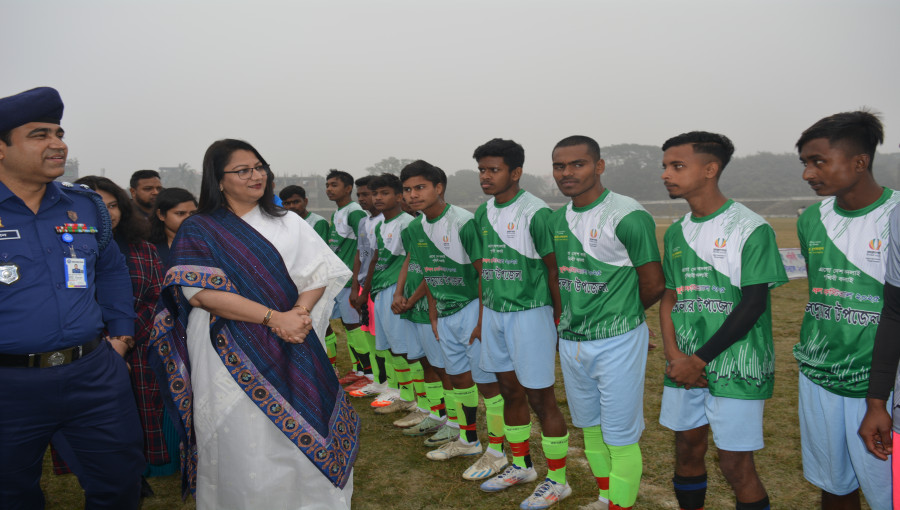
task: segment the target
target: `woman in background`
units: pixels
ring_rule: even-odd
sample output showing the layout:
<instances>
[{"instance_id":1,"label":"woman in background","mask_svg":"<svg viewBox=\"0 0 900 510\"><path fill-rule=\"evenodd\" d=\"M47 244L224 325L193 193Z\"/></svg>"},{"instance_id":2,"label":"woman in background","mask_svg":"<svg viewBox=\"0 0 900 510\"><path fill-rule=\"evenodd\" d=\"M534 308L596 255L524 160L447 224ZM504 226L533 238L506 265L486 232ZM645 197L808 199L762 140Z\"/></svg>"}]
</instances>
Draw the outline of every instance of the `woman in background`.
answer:
<instances>
[{"instance_id":1,"label":"woman in background","mask_svg":"<svg viewBox=\"0 0 900 510\"><path fill-rule=\"evenodd\" d=\"M163 262L164 268L168 269L168 260L170 248L177 232L184 220L194 214L197 209L197 201L191 192L182 188L165 188L156 198L155 207L150 216L150 229L149 240L156 248Z\"/></svg>"}]
</instances>

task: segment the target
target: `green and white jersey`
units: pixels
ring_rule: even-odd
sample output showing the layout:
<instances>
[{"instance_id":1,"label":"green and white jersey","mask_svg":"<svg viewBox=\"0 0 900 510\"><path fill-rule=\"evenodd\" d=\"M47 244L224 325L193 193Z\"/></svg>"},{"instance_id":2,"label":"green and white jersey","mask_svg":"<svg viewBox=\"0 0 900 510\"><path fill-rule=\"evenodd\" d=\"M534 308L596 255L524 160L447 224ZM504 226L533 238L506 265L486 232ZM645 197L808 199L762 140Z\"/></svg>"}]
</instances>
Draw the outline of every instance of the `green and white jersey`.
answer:
<instances>
[{"instance_id":1,"label":"green and white jersey","mask_svg":"<svg viewBox=\"0 0 900 510\"><path fill-rule=\"evenodd\" d=\"M405 230L401 230L401 238L405 249L410 256L410 261L408 266L406 282L404 288L404 296L408 298L417 290L424 278L424 273L421 264L415 255L412 245L410 233L414 224L418 223L418 229L421 230L421 221L424 216L420 215L412 220ZM423 297L416 302L410 310L400 316L412 322L426 324L430 322L427 297Z\"/></svg>"},{"instance_id":2,"label":"green and white jersey","mask_svg":"<svg viewBox=\"0 0 900 510\"><path fill-rule=\"evenodd\" d=\"M375 216L367 216L360 221L358 230L359 236L357 246L360 262L360 267L358 273L358 281L362 286L365 282L367 277L372 257L377 250L375 230L379 223L384 220L384 215L380 213Z\"/></svg>"},{"instance_id":3,"label":"green and white jersey","mask_svg":"<svg viewBox=\"0 0 900 510\"><path fill-rule=\"evenodd\" d=\"M403 245L401 234L413 219L412 215L402 212L390 220L383 220L378 223L375 230L375 239L378 257L372 277L371 294L374 298L380 291L397 283L407 253Z\"/></svg>"},{"instance_id":4,"label":"green and white jersey","mask_svg":"<svg viewBox=\"0 0 900 510\"><path fill-rule=\"evenodd\" d=\"M498 312L510 312L536 308L552 304L549 291L547 269L541 257L553 252L553 243L548 222L552 211L545 202L521 189L512 200L503 204L496 204L494 197L478 207L474 215L482 236L482 298L484 306Z\"/></svg>"},{"instance_id":5,"label":"green and white jersey","mask_svg":"<svg viewBox=\"0 0 900 510\"><path fill-rule=\"evenodd\" d=\"M358 228L360 220L366 217L366 214L356 202L351 202L333 213L328 239L329 246L347 266L352 270L357 250ZM348 281L345 286L349 287L352 283Z\"/></svg>"},{"instance_id":6,"label":"green and white jersey","mask_svg":"<svg viewBox=\"0 0 900 510\"><path fill-rule=\"evenodd\" d=\"M330 228L328 221L322 216L312 212L308 212L307 216L303 219L319 234L319 236L327 242Z\"/></svg>"},{"instance_id":7,"label":"green and white jersey","mask_svg":"<svg viewBox=\"0 0 900 510\"><path fill-rule=\"evenodd\" d=\"M551 225L559 274L562 310L558 331L561 338L576 341L605 339L626 333L645 322L644 308L640 300L636 267L660 260L655 233L655 224L650 214L631 198L612 192L606 189L597 200L585 207L574 207L571 202L551 215Z\"/></svg>"},{"instance_id":8,"label":"green and white jersey","mask_svg":"<svg viewBox=\"0 0 900 510\"><path fill-rule=\"evenodd\" d=\"M807 263L809 294L800 333L800 342L793 349L802 373L815 383L832 392L845 397L862 398L866 396L875 333L881 316L885 267L889 247L889 215L900 198L896 192L885 188L880 198L868 207L854 211L845 211L838 207L834 196L808 208L798 219L798 233L802 253Z\"/></svg>"},{"instance_id":9,"label":"green and white jersey","mask_svg":"<svg viewBox=\"0 0 900 510\"><path fill-rule=\"evenodd\" d=\"M462 208L448 204L440 216L430 221L421 216L409 225L412 258L421 265L426 283L435 299L439 317L451 316L478 297L478 282L479 276L472 263L481 259L480 237L473 215Z\"/></svg>"},{"instance_id":10,"label":"green and white jersey","mask_svg":"<svg viewBox=\"0 0 900 510\"><path fill-rule=\"evenodd\" d=\"M728 200L718 211L702 218L695 218L689 213L668 228L665 235L663 266L667 288L675 291L677 300L671 314L679 350L691 356L716 333L742 298L742 287L765 283L772 287L787 283L787 278L771 226L761 217L741 204ZM706 368L710 393L715 396L742 399L766 399L772 396L774 380L774 356L771 308L767 297L766 309L748 333L710 362ZM674 383L666 376L665 386L676 387Z\"/></svg>"}]
</instances>

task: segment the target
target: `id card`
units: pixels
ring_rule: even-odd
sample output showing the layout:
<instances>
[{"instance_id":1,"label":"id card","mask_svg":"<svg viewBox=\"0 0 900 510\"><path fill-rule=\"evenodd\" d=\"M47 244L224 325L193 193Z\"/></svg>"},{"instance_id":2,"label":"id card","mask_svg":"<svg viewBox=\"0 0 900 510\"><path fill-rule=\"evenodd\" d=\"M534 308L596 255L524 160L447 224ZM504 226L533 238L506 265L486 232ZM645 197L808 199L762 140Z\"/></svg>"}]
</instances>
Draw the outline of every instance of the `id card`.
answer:
<instances>
[{"instance_id":1,"label":"id card","mask_svg":"<svg viewBox=\"0 0 900 510\"><path fill-rule=\"evenodd\" d=\"M81 258L65 258L66 272L66 284L67 288L87 288L85 265L85 259Z\"/></svg>"}]
</instances>

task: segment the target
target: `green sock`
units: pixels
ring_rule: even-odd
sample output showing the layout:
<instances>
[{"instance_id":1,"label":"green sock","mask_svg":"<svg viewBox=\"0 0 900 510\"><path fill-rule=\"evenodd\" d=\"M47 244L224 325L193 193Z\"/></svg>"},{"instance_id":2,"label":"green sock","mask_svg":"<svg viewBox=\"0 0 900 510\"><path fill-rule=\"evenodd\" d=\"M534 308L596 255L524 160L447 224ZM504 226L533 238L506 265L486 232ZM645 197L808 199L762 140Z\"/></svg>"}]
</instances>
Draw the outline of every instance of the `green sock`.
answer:
<instances>
[{"instance_id":1,"label":"green sock","mask_svg":"<svg viewBox=\"0 0 900 510\"><path fill-rule=\"evenodd\" d=\"M459 405L455 390L444 388L442 384L444 402L445 404L445 409L448 419L448 423L458 428L458 417Z\"/></svg>"},{"instance_id":2,"label":"green sock","mask_svg":"<svg viewBox=\"0 0 900 510\"><path fill-rule=\"evenodd\" d=\"M489 439L489 447L498 452L503 452L503 442L505 438L503 408L504 410L504 401L502 396L499 394L493 397L484 399L486 411L486 421Z\"/></svg>"},{"instance_id":3,"label":"green sock","mask_svg":"<svg viewBox=\"0 0 900 510\"><path fill-rule=\"evenodd\" d=\"M591 426L583 429L585 449L585 454L592 472L596 480L599 490L599 497L605 501L609 501L609 494L611 463L610 452L609 447L605 444L600 426Z\"/></svg>"},{"instance_id":4,"label":"green sock","mask_svg":"<svg viewBox=\"0 0 900 510\"><path fill-rule=\"evenodd\" d=\"M337 342L336 336L333 332L332 334L325 336L325 342L327 355L333 367L336 367L336 362L337 350L336 352Z\"/></svg>"},{"instance_id":5,"label":"green sock","mask_svg":"<svg viewBox=\"0 0 900 510\"><path fill-rule=\"evenodd\" d=\"M521 468L527 468L532 467L532 463L530 453L530 445L529 447L531 428L532 425L530 421L527 425L505 425L505 432L513 457L513 464Z\"/></svg>"},{"instance_id":6,"label":"green sock","mask_svg":"<svg viewBox=\"0 0 900 510\"><path fill-rule=\"evenodd\" d=\"M624 446L617 446L607 445L611 459L611 469L609 477L609 502L623 508L630 508L635 504L639 489L642 472L642 455L638 442Z\"/></svg>"},{"instance_id":7,"label":"green sock","mask_svg":"<svg viewBox=\"0 0 900 510\"><path fill-rule=\"evenodd\" d=\"M477 387L474 385L468 388L454 390L458 404L458 413L457 417L461 431L461 438L470 443L478 442L477 429L477 420L478 394Z\"/></svg>"},{"instance_id":8,"label":"green sock","mask_svg":"<svg viewBox=\"0 0 900 510\"><path fill-rule=\"evenodd\" d=\"M441 381L437 381L435 382L425 382L424 384L426 395L426 401L433 417L439 418L447 414L444 396L444 390Z\"/></svg>"},{"instance_id":9,"label":"green sock","mask_svg":"<svg viewBox=\"0 0 900 510\"><path fill-rule=\"evenodd\" d=\"M566 459L569 442L568 432L565 436L559 437L549 437L542 435L542 448L547 460L548 469L547 478L555 482L562 484L566 484Z\"/></svg>"},{"instance_id":10,"label":"green sock","mask_svg":"<svg viewBox=\"0 0 900 510\"><path fill-rule=\"evenodd\" d=\"M418 407L424 410L428 410L430 406L429 405L426 394L424 376L424 371L420 361L416 361L413 363L409 364L412 387Z\"/></svg>"},{"instance_id":11,"label":"green sock","mask_svg":"<svg viewBox=\"0 0 900 510\"><path fill-rule=\"evenodd\" d=\"M400 390L400 398L408 402L414 400L414 395L411 382L410 367L406 359L401 356L393 356L393 366L399 390Z\"/></svg>"},{"instance_id":12,"label":"green sock","mask_svg":"<svg viewBox=\"0 0 900 510\"><path fill-rule=\"evenodd\" d=\"M363 369L361 364L363 356L369 353L368 346L365 337L366 333L360 328L358 328L347 332L348 346L351 356L351 361L353 361L357 371L362 371ZM361 355L358 357L355 355L357 354Z\"/></svg>"}]
</instances>

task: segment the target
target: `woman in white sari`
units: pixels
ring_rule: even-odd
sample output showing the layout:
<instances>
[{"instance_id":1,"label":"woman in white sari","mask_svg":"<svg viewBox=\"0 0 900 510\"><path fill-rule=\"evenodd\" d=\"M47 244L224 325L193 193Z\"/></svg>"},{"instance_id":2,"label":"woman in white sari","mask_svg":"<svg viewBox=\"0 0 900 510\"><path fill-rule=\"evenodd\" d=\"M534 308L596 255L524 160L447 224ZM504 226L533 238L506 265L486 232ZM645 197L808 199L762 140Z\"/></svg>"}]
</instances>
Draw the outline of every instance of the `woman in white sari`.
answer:
<instances>
[{"instance_id":1,"label":"woman in white sari","mask_svg":"<svg viewBox=\"0 0 900 510\"><path fill-rule=\"evenodd\" d=\"M350 508L353 463L357 449L358 418L340 387L316 333L325 331L333 299L351 273L301 217L275 207L268 164L250 144L236 140L219 140L209 148L204 159L203 178L198 213L184 223L172 245L171 267L166 277L162 309L157 317L153 348L169 381L171 403L179 412L184 433L183 468L187 488L194 488L199 509L249 509Z\"/></svg>"}]
</instances>

